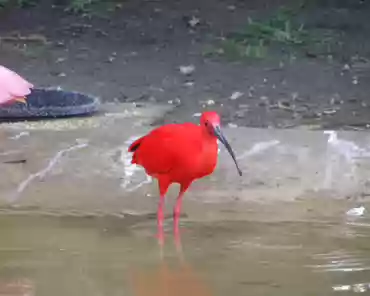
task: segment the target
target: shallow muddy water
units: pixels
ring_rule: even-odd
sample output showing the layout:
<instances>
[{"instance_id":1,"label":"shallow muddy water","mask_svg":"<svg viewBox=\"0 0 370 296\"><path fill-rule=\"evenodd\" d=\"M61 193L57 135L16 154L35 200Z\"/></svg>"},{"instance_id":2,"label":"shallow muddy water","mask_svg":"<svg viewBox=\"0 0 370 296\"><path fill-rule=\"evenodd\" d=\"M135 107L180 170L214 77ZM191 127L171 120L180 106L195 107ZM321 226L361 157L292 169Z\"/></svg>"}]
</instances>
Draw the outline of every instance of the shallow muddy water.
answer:
<instances>
[{"instance_id":1,"label":"shallow muddy water","mask_svg":"<svg viewBox=\"0 0 370 296\"><path fill-rule=\"evenodd\" d=\"M130 296L185 295L201 296L220 295L241 295L350 295L360 293L370 293L370 219L364 218L347 221L330 219L305 222L274 222L238 221L194 222L183 219L181 227L182 253L175 248L171 231L171 220L167 221L166 243L161 253L155 237L155 218L134 224L115 217L89 217L85 218L67 217L46 217L30 215L1 215L0 220L0 295L126 295Z\"/></svg>"}]
</instances>

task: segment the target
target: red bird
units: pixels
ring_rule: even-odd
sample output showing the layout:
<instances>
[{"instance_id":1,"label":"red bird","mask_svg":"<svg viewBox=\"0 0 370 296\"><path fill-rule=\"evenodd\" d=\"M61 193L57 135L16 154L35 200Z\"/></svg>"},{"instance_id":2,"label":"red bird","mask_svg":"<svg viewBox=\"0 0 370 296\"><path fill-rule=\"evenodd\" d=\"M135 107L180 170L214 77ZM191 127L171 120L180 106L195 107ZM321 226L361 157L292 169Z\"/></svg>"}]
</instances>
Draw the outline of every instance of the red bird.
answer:
<instances>
[{"instance_id":1,"label":"red bird","mask_svg":"<svg viewBox=\"0 0 370 296\"><path fill-rule=\"evenodd\" d=\"M132 143L128 149L129 152L133 152L132 160L132 164L137 164L143 167L147 174L157 179L159 188L160 198L157 215L159 235L163 236L163 221L164 217L163 210L165 194L172 183L180 183L180 191L174 209L174 226L175 234L178 234L178 224L182 201L182 197L193 181L211 174L217 165L218 147L217 138L225 146L233 159L240 176L242 176L242 172L239 167L232 149L230 145L224 136L220 128L220 116L215 112L205 112L201 115L200 126L192 123L174 124L170 124L162 126L153 130L148 134L138 139Z\"/></svg>"}]
</instances>

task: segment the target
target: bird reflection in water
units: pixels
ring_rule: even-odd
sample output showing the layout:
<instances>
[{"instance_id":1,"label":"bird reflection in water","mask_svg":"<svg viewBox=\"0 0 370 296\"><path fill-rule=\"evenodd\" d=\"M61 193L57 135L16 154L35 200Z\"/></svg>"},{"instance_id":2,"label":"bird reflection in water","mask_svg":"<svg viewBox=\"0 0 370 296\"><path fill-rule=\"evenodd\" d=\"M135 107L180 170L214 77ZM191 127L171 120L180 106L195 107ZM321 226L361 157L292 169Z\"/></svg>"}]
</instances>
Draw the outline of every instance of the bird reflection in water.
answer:
<instances>
[{"instance_id":1,"label":"bird reflection in water","mask_svg":"<svg viewBox=\"0 0 370 296\"><path fill-rule=\"evenodd\" d=\"M35 294L35 289L34 284L30 279L24 278L19 278L21 279L11 280L1 280L0 278L0 295L13 296L34 296Z\"/></svg>"},{"instance_id":2,"label":"bird reflection in water","mask_svg":"<svg viewBox=\"0 0 370 296\"><path fill-rule=\"evenodd\" d=\"M159 265L150 271L136 271L131 274L131 284L133 292L133 295L138 296L190 296L211 296L212 294L210 287L202 279L192 267L185 259L182 251L181 238L177 237L175 241L177 258L179 262L174 266L169 266L165 259L163 252L163 244L159 244L161 255Z\"/></svg>"}]
</instances>

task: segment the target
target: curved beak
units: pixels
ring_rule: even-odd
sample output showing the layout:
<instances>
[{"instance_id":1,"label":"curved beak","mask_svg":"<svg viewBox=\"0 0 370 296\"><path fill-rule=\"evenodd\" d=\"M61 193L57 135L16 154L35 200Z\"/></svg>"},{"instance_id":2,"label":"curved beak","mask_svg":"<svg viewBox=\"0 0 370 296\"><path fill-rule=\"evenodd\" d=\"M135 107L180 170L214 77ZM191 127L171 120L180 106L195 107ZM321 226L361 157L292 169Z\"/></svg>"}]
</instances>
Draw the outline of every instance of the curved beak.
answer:
<instances>
[{"instance_id":1,"label":"curved beak","mask_svg":"<svg viewBox=\"0 0 370 296\"><path fill-rule=\"evenodd\" d=\"M234 162L238 171L238 173L241 177L242 176L242 172L236 160L235 154L234 153L230 145L225 137L222 132L219 126L214 126L214 133L215 135L225 147L233 159Z\"/></svg>"}]
</instances>

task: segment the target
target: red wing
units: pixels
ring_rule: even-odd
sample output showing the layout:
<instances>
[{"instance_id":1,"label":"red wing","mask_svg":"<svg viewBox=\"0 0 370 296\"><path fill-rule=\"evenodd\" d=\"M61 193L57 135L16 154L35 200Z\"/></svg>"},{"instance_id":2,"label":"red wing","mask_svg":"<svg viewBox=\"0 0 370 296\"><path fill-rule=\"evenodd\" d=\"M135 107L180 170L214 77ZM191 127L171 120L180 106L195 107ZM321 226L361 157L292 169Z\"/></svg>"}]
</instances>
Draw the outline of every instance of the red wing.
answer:
<instances>
[{"instance_id":1,"label":"red wing","mask_svg":"<svg viewBox=\"0 0 370 296\"><path fill-rule=\"evenodd\" d=\"M196 138L198 132L198 126L191 124L172 124L157 128L147 135L142 138L135 141L130 147L131 150L136 150L134 153L133 159L135 159L136 163L141 165L146 169L147 173L152 175L169 173L173 167L177 165L179 157L183 157L184 153L187 153L186 148L192 143L191 139Z\"/></svg>"}]
</instances>

